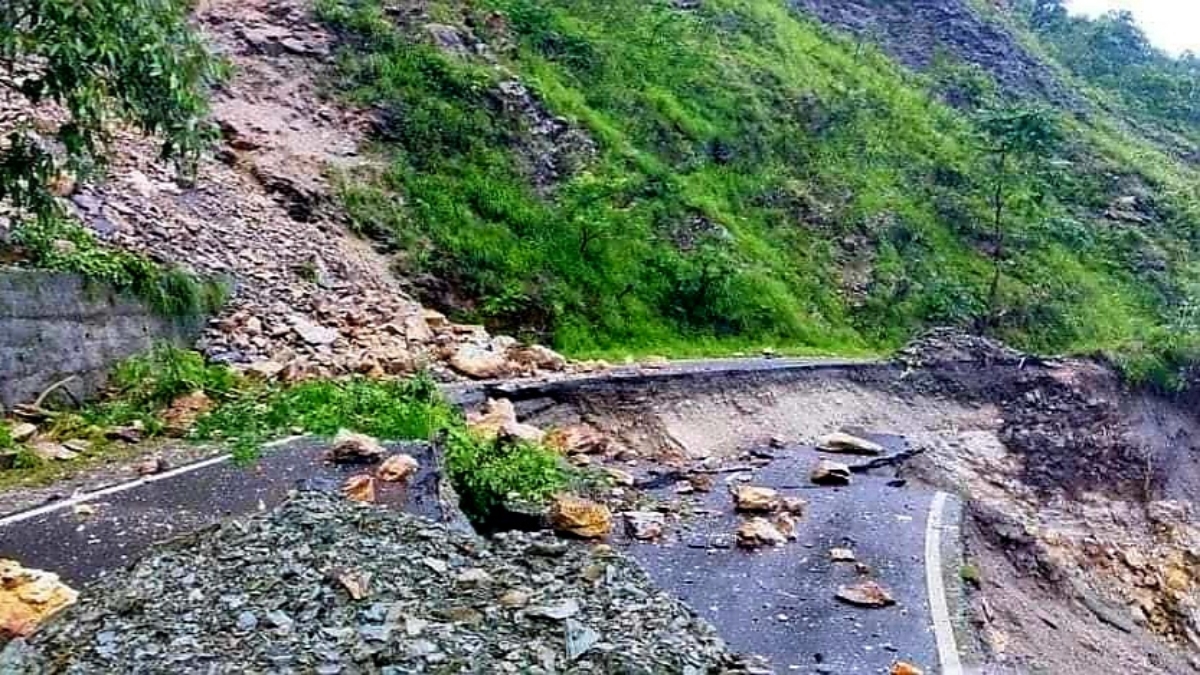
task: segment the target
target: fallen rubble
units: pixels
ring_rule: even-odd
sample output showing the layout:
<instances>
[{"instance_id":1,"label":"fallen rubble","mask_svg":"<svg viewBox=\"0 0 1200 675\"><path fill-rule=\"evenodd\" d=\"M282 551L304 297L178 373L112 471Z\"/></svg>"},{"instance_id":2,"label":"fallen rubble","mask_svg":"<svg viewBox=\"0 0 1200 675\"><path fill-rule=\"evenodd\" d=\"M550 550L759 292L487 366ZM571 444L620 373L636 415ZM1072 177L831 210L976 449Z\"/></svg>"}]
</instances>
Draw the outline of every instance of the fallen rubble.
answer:
<instances>
[{"instance_id":1,"label":"fallen rubble","mask_svg":"<svg viewBox=\"0 0 1200 675\"><path fill-rule=\"evenodd\" d=\"M158 549L130 569L106 578L87 590L79 602L31 638L12 641L0 656L0 671L22 674L37 673L52 662L59 672L192 673L231 672L402 673L432 672L549 673L742 673L713 630L672 597L654 588L641 569L607 547L560 541L547 534L511 533L488 542L419 518L346 501L324 493L303 492L274 511L189 537Z\"/></svg>"}]
</instances>

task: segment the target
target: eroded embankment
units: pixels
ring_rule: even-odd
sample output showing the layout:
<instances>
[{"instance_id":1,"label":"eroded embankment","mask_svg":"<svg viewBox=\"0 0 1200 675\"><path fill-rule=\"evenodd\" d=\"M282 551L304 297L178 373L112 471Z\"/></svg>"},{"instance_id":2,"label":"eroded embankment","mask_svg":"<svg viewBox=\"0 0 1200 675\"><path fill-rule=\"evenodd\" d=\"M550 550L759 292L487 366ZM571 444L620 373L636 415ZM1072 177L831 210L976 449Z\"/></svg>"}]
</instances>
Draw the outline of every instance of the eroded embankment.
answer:
<instances>
[{"instance_id":1,"label":"eroded embankment","mask_svg":"<svg viewBox=\"0 0 1200 675\"><path fill-rule=\"evenodd\" d=\"M898 478L959 494L969 506L965 527L968 558L960 574L967 593L958 613L960 644L991 671L1083 672L1099 663L1127 672L1192 672L1190 652L1197 650L1200 535L1189 496L1200 482L1196 450L1200 430L1190 412L1176 402L1126 389L1111 371L1091 361L1042 361L979 339L937 333L901 354L895 364L839 365L672 377L664 374L507 390L528 422L545 427L586 423L617 438L630 451L621 459L629 468L664 463L687 471L753 455L754 448L808 444L824 434L848 427L903 437L919 454L896 469Z\"/></svg>"}]
</instances>

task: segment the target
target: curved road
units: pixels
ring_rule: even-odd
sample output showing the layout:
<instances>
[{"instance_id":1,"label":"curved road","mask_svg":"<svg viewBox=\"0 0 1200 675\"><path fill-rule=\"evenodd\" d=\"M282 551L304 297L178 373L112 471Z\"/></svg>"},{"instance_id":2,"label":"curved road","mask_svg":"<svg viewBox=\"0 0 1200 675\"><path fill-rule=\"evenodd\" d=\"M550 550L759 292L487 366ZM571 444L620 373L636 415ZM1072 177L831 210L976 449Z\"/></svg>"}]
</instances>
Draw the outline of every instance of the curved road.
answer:
<instances>
[{"instance_id":1,"label":"curved road","mask_svg":"<svg viewBox=\"0 0 1200 675\"><path fill-rule=\"evenodd\" d=\"M783 450L764 450L762 456L774 455L765 465L742 472L751 484L768 486L809 501L807 512L798 522L798 540L776 549L747 552L729 545L741 518L733 513L722 481L738 474L717 474L718 488L697 497L680 536L661 544L623 543L661 585L675 592L718 628L733 649L767 656L778 673L886 673L895 660L911 661L929 673L960 674L941 579L956 578L957 502L937 493L895 482L890 468L855 474L848 488L816 488L806 479L817 454L812 448L793 447ZM310 438L279 444L251 469L238 468L222 456L0 518L0 557L12 557L29 566L56 571L72 584L83 584L126 564L157 542L201 529L229 516L246 514L278 504L297 483L341 481L343 471L318 461L326 446ZM833 597L838 585L874 578L890 589L898 604L887 609L863 609L842 604ZM847 362L817 362L779 359L724 364L726 370L844 367ZM641 377L665 378L720 373L720 366L706 362L645 373ZM831 562L829 548L848 547L870 570L866 577L852 564ZM876 437L895 452L903 449L904 439ZM383 495L382 501L411 508L404 495ZM80 515L77 505L95 505L95 515ZM665 486L657 497L672 497L671 488ZM584 383L601 378L577 378L571 381ZM535 388L572 385L540 383ZM943 563L942 549L952 551Z\"/></svg>"}]
</instances>

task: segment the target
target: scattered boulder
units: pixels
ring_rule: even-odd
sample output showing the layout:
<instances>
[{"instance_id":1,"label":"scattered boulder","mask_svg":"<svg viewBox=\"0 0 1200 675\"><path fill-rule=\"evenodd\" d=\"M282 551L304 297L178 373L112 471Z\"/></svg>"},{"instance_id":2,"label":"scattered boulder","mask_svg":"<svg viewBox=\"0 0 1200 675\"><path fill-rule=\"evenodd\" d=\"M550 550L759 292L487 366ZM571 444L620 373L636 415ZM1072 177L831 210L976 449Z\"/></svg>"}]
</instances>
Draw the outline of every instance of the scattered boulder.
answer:
<instances>
[{"instance_id":1,"label":"scattered boulder","mask_svg":"<svg viewBox=\"0 0 1200 675\"><path fill-rule=\"evenodd\" d=\"M890 591L876 581L868 580L854 585L840 586L835 596L841 601L851 605L869 608L880 608L895 605L895 600Z\"/></svg>"},{"instance_id":2,"label":"scattered boulder","mask_svg":"<svg viewBox=\"0 0 1200 675\"><path fill-rule=\"evenodd\" d=\"M163 414L164 431L168 436L181 437L189 430L202 415L210 411L216 404L202 391L198 390L191 393L177 397Z\"/></svg>"},{"instance_id":3,"label":"scattered boulder","mask_svg":"<svg viewBox=\"0 0 1200 675\"><path fill-rule=\"evenodd\" d=\"M797 537L797 531L796 522L791 514L783 512L778 514L772 519L772 523L779 532L788 540L795 540Z\"/></svg>"},{"instance_id":4,"label":"scattered boulder","mask_svg":"<svg viewBox=\"0 0 1200 675\"><path fill-rule=\"evenodd\" d=\"M822 437L815 447L822 452L873 456L882 454L886 451L882 445L847 433L839 432Z\"/></svg>"},{"instance_id":5,"label":"scattered boulder","mask_svg":"<svg viewBox=\"0 0 1200 675\"><path fill-rule=\"evenodd\" d=\"M271 360L265 360L252 363L242 369L245 374L249 377L265 381L272 381L279 377L287 367L286 364Z\"/></svg>"},{"instance_id":6,"label":"scattered boulder","mask_svg":"<svg viewBox=\"0 0 1200 675\"><path fill-rule=\"evenodd\" d=\"M526 616L547 619L557 621L562 621L576 615L580 612L581 608L577 600L570 598L562 601L546 605L533 606L526 610Z\"/></svg>"},{"instance_id":7,"label":"scattered boulder","mask_svg":"<svg viewBox=\"0 0 1200 675\"><path fill-rule=\"evenodd\" d=\"M374 503L376 498L375 491L375 478L367 474L360 474L349 477L342 487L343 494L350 500L365 503Z\"/></svg>"},{"instance_id":8,"label":"scattered boulder","mask_svg":"<svg viewBox=\"0 0 1200 675\"><path fill-rule=\"evenodd\" d=\"M851 481L851 473L849 467L844 464L827 460L820 460L813 469L810 476L811 482L818 485L831 486L842 486L849 485Z\"/></svg>"},{"instance_id":9,"label":"scattered boulder","mask_svg":"<svg viewBox=\"0 0 1200 675\"><path fill-rule=\"evenodd\" d=\"M31 449L35 455L44 460L49 461L69 461L78 457L78 453L69 449L64 445L54 442L46 440L40 440L35 442L31 445Z\"/></svg>"},{"instance_id":10,"label":"scattered boulder","mask_svg":"<svg viewBox=\"0 0 1200 675\"><path fill-rule=\"evenodd\" d=\"M738 512L753 513L767 513L775 511L781 506L781 500L777 491L771 488L752 486L737 486L731 490L735 507Z\"/></svg>"},{"instance_id":11,"label":"scattered boulder","mask_svg":"<svg viewBox=\"0 0 1200 675\"><path fill-rule=\"evenodd\" d=\"M537 370L556 372L565 370L568 364L567 359L550 348L540 345L509 347L508 355L511 360L525 367Z\"/></svg>"},{"instance_id":12,"label":"scattered boulder","mask_svg":"<svg viewBox=\"0 0 1200 675\"><path fill-rule=\"evenodd\" d=\"M105 433L105 437L111 440L132 444L140 443L145 437L145 426L141 419L136 419L129 425L108 429Z\"/></svg>"},{"instance_id":13,"label":"scattered boulder","mask_svg":"<svg viewBox=\"0 0 1200 675\"><path fill-rule=\"evenodd\" d=\"M498 601L501 606L512 609L521 608L527 606L531 598L531 594L524 590L518 589L514 589L504 593L499 597Z\"/></svg>"},{"instance_id":14,"label":"scattered boulder","mask_svg":"<svg viewBox=\"0 0 1200 675\"><path fill-rule=\"evenodd\" d=\"M626 529L629 535L635 539L646 541L660 539L665 531L665 515L657 512L635 511L625 513Z\"/></svg>"},{"instance_id":15,"label":"scattered boulder","mask_svg":"<svg viewBox=\"0 0 1200 675\"><path fill-rule=\"evenodd\" d=\"M776 526L766 519L761 517L754 517L743 523L736 532L737 544L744 548L752 549L770 546L780 546L786 544L787 538Z\"/></svg>"},{"instance_id":16,"label":"scattered boulder","mask_svg":"<svg viewBox=\"0 0 1200 675\"><path fill-rule=\"evenodd\" d=\"M22 567L16 560L0 559L0 644L12 638L28 636L50 617L76 602L79 594L61 581L57 575L49 572Z\"/></svg>"},{"instance_id":17,"label":"scattered boulder","mask_svg":"<svg viewBox=\"0 0 1200 675\"><path fill-rule=\"evenodd\" d=\"M368 463L376 462L386 454L386 450L378 440L368 435L343 429L338 432L325 456L327 460L335 464Z\"/></svg>"},{"instance_id":18,"label":"scattered boulder","mask_svg":"<svg viewBox=\"0 0 1200 675\"><path fill-rule=\"evenodd\" d=\"M37 426L31 423L24 422L14 425L9 432L13 440L17 443L22 443L30 440L37 434Z\"/></svg>"},{"instance_id":19,"label":"scattered boulder","mask_svg":"<svg viewBox=\"0 0 1200 675\"><path fill-rule=\"evenodd\" d=\"M419 470L419 462L409 454L397 454L386 459L379 467L376 472L376 476L381 480L387 482L406 482Z\"/></svg>"},{"instance_id":20,"label":"scattered boulder","mask_svg":"<svg viewBox=\"0 0 1200 675\"><path fill-rule=\"evenodd\" d=\"M843 547L836 547L829 550L830 559L834 562L845 562L852 563L857 561L856 556L852 549Z\"/></svg>"},{"instance_id":21,"label":"scattered boulder","mask_svg":"<svg viewBox=\"0 0 1200 675\"><path fill-rule=\"evenodd\" d=\"M797 516L803 516L807 510L808 502L802 498L785 496L781 498L781 509L790 514Z\"/></svg>"},{"instance_id":22,"label":"scattered boulder","mask_svg":"<svg viewBox=\"0 0 1200 675\"><path fill-rule=\"evenodd\" d=\"M611 438L588 424L580 424L565 427L555 428L545 435L545 445L565 455L578 454L601 454L607 452L612 446Z\"/></svg>"},{"instance_id":23,"label":"scattered boulder","mask_svg":"<svg viewBox=\"0 0 1200 675\"><path fill-rule=\"evenodd\" d=\"M134 465L135 472L140 476L147 476L161 473L169 469L170 465L164 458L155 456L145 459Z\"/></svg>"},{"instance_id":24,"label":"scattered boulder","mask_svg":"<svg viewBox=\"0 0 1200 675\"><path fill-rule=\"evenodd\" d=\"M545 433L535 427L518 422L512 402L507 399L488 399L483 414L472 414L468 416L468 427L478 436L486 440L492 440L498 438L510 438L533 443L542 443L545 439Z\"/></svg>"},{"instance_id":25,"label":"scattered boulder","mask_svg":"<svg viewBox=\"0 0 1200 675\"><path fill-rule=\"evenodd\" d=\"M549 511L550 523L555 530L585 538L600 538L612 533L612 515L607 506L586 499L564 494L556 497L551 504Z\"/></svg>"},{"instance_id":26,"label":"scattered boulder","mask_svg":"<svg viewBox=\"0 0 1200 675\"><path fill-rule=\"evenodd\" d=\"M630 487L634 486L636 481L634 476L629 472L613 467L604 467L603 471L614 484L621 487Z\"/></svg>"},{"instance_id":27,"label":"scattered boulder","mask_svg":"<svg viewBox=\"0 0 1200 675\"><path fill-rule=\"evenodd\" d=\"M475 379L484 380L501 378L507 376L510 371L509 362L504 353L491 350L486 347L471 343L466 343L458 346L450 357L448 362L451 368L463 375Z\"/></svg>"},{"instance_id":28,"label":"scattered boulder","mask_svg":"<svg viewBox=\"0 0 1200 675\"><path fill-rule=\"evenodd\" d=\"M291 325L298 336L306 343L313 346L321 346L333 344L339 338L339 332L334 329L319 325L299 315L292 315L291 320Z\"/></svg>"}]
</instances>

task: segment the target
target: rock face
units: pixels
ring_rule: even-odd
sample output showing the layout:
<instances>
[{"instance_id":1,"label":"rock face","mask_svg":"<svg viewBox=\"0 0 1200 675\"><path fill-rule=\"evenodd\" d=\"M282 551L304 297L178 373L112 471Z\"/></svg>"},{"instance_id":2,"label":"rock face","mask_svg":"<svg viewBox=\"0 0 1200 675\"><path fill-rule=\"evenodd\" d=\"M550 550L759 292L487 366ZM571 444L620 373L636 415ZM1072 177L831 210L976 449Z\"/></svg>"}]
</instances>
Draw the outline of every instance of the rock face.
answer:
<instances>
[{"instance_id":1,"label":"rock face","mask_svg":"<svg viewBox=\"0 0 1200 675\"><path fill-rule=\"evenodd\" d=\"M0 559L0 644L10 639L29 635L47 619L76 602L78 593L61 582L56 574L23 567L14 560Z\"/></svg>"},{"instance_id":2,"label":"rock face","mask_svg":"<svg viewBox=\"0 0 1200 675\"><path fill-rule=\"evenodd\" d=\"M616 554L595 557L586 545L558 543L546 535L506 534L487 542L421 519L314 493L303 493L275 511L215 530L150 554L131 569L102 579L72 610L28 640L13 641L0 658L14 675L45 672L48 664L67 672L137 672L150 658L157 668L174 673L245 672L368 672L399 673L466 672L483 663L489 672L741 673L711 628L669 595L656 589L637 565ZM599 576L584 574L599 567Z\"/></svg>"},{"instance_id":3,"label":"rock face","mask_svg":"<svg viewBox=\"0 0 1200 675\"><path fill-rule=\"evenodd\" d=\"M891 0L791 0L792 6L824 22L862 37L879 41L883 49L909 67L921 70L932 65L934 56L944 51L987 72L1009 93L1038 95L1061 104L1069 104L1071 99L1050 68L1028 53L1015 37L1000 25L983 19L967 0L906 0L902 3Z\"/></svg>"},{"instance_id":4,"label":"rock face","mask_svg":"<svg viewBox=\"0 0 1200 675\"><path fill-rule=\"evenodd\" d=\"M612 514L606 506L589 500L569 495L558 495L551 504L549 514L551 524L558 531L585 538L599 538L607 536L612 530Z\"/></svg>"}]
</instances>

